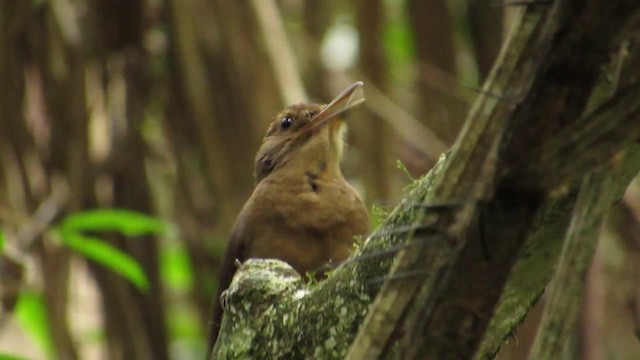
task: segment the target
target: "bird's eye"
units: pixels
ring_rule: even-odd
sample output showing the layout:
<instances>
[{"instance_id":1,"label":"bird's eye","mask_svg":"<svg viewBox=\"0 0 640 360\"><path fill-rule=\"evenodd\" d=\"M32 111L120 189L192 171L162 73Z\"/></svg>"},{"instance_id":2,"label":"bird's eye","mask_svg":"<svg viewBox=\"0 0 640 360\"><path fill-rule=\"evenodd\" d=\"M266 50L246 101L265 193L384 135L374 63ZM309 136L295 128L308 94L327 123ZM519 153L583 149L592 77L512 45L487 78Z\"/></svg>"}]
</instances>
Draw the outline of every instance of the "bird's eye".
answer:
<instances>
[{"instance_id":1,"label":"bird's eye","mask_svg":"<svg viewBox=\"0 0 640 360\"><path fill-rule=\"evenodd\" d=\"M292 126L293 122L293 119L290 117L283 117L281 121L281 127L284 129L286 129Z\"/></svg>"}]
</instances>

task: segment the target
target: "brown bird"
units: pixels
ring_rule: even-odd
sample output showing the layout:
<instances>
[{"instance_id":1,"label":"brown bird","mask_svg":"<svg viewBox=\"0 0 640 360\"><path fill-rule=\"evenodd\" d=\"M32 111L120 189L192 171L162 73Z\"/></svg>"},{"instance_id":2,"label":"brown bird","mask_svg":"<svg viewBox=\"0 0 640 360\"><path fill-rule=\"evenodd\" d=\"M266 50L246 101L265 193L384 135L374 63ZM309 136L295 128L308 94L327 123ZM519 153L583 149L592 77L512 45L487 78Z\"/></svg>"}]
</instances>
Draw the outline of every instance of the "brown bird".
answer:
<instances>
[{"instance_id":1,"label":"brown bird","mask_svg":"<svg viewBox=\"0 0 640 360\"><path fill-rule=\"evenodd\" d=\"M363 102L362 82L355 82L327 105L309 104L292 105L277 115L270 125L255 159L255 189L238 216L232 230L226 253L220 267L218 290L214 299L208 351L210 353L217 338L223 311L220 301L221 294L229 285L236 271L235 260L243 261L249 258L275 258L286 262L302 275L329 263L339 263L347 258L352 248L354 236L368 234L370 225L367 210L361 198L343 177L340 168L344 147L343 138L346 130L345 117L347 111Z\"/></svg>"}]
</instances>

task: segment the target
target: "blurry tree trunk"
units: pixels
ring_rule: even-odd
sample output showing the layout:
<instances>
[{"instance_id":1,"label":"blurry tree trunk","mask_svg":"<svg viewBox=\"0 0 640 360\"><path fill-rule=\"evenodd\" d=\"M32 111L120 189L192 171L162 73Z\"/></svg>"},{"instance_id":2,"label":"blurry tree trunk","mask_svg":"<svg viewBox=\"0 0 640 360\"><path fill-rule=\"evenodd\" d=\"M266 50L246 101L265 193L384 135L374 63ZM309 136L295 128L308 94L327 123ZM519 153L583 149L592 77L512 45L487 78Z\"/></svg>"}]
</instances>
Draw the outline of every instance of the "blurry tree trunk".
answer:
<instances>
[{"instance_id":1,"label":"blurry tree trunk","mask_svg":"<svg viewBox=\"0 0 640 360\"><path fill-rule=\"evenodd\" d=\"M252 129L251 147L241 146L252 160L268 125L272 121L272 117L285 106L283 92L273 73L271 66L265 66L265 59L269 58L266 53L256 19L255 11L249 2L233 3L223 0L213 1L215 18L219 25L221 37L218 44L218 52L207 52L209 57L217 57L223 64L228 73L230 89L219 89L220 101L226 100L228 104L233 96L238 105L226 109L228 115L245 117L242 121L246 121L253 125L241 130L241 134L246 135L248 131ZM251 173L252 166L243 165L248 167ZM251 179L244 179L251 184ZM241 202L247 199L244 195Z\"/></svg>"},{"instance_id":2,"label":"blurry tree trunk","mask_svg":"<svg viewBox=\"0 0 640 360\"><path fill-rule=\"evenodd\" d=\"M433 130L437 136L448 144L452 143L463 123L466 106L462 106L461 102L450 94L443 91L443 87L437 83L441 77L432 74L441 72L456 79L456 55L453 42L453 21L445 0L408 0L407 5L407 10L412 29L417 56L417 70L418 75L416 85L419 96L419 116L427 127Z\"/></svg>"},{"instance_id":3,"label":"blurry tree trunk","mask_svg":"<svg viewBox=\"0 0 640 360\"><path fill-rule=\"evenodd\" d=\"M28 184L27 170L23 158L25 150L32 148L33 142L24 125L24 108L25 76L24 69L27 59L27 49L24 43L27 39L26 31L30 20L29 3L25 1L0 1L0 93L6 95L0 97L0 161L0 186L2 186L2 203L26 211L31 211L34 204L30 189L27 185L21 189L11 188L12 183L22 186ZM22 195L22 201L16 197Z\"/></svg>"},{"instance_id":4,"label":"blurry tree trunk","mask_svg":"<svg viewBox=\"0 0 640 360\"><path fill-rule=\"evenodd\" d=\"M87 34L93 35L93 41L84 40L92 57L86 61L97 67L100 80L88 83L94 92L100 87L106 112L102 115L108 119L108 133L104 134L109 150L105 161L98 170L100 175L109 180L100 184L113 188L100 190L113 195L102 206L131 209L145 213L153 213L145 169L146 148L142 135L142 126L147 108L147 95L152 85L146 77L147 59L142 42L145 25L145 4L140 1L97 1L89 3ZM128 253L139 262L149 280L150 288L148 293L141 292L117 274L96 264L90 267L96 278L103 303L109 359L168 359L167 339L164 323L163 295L159 277L158 250L157 239L151 236L134 239L114 236L109 239L113 245Z\"/></svg>"},{"instance_id":5,"label":"blurry tree trunk","mask_svg":"<svg viewBox=\"0 0 640 360\"><path fill-rule=\"evenodd\" d=\"M42 77L43 91L48 116L47 120L50 132L48 157L47 162L49 179L53 176L63 176L69 189L68 212L80 211L91 205L92 181L92 170L89 162L88 133L87 129L88 117L86 102L85 71L86 57L83 34L77 5L70 5L48 3L41 6L39 12L34 13L32 28L37 30L32 34L33 60L37 62L39 72ZM57 356L61 358L76 358L77 354L67 325L68 277L70 253L66 249L53 246L42 248L42 261L46 299Z\"/></svg>"},{"instance_id":6,"label":"blurry tree trunk","mask_svg":"<svg viewBox=\"0 0 640 360\"><path fill-rule=\"evenodd\" d=\"M302 81L300 75L295 55L290 46L280 12L275 0L252 0L252 14L256 19L256 34L260 35L261 44L262 43L269 70L269 74L273 77L279 91L280 99L280 103L285 104L291 104L309 101Z\"/></svg>"},{"instance_id":7,"label":"blurry tree trunk","mask_svg":"<svg viewBox=\"0 0 640 360\"><path fill-rule=\"evenodd\" d=\"M232 161L226 157L225 139L229 138L229 129L245 128L236 121L241 121L246 114L240 113L233 117L222 117L216 111L217 95L223 91L232 93L235 89L216 89L213 84L223 88L226 82L211 81L209 75L207 53L200 29L200 25L194 22L190 14L196 11L211 11L200 1L172 1L169 5L170 34L173 44L171 58L171 77L174 82L172 87L177 93L168 95L174 100L176 111L169 120L169 124L190 119L194 127L191 134L195 136L203 151L202 158L205 177L215 198L214 205L215 213L210 214L212 220L218 223L223 229L228 228L239 205L240 201L224 198L233 192L228 191L234 183L234 163L243 163ZM234 121L234 126L220 126L223 121ZM199 10L194 6L203 6ZM176 130L174 126L170 130Z\"/></svg>"},{"instance_id":8,"label":"blurry tree trunk","mask_svg":"<svg viewBox=\"0 0 640 360\"><path fill-rule=\"evenodd\" d=\"M251 2L232 3L227 1L175 0L168 3L169 38L172 45L169 49L169 85L166 112L166 133L176 157L177 174L176 211L194 265L195 279L194 297L199 309L203 325L207 325L208 314L213 291L216 258L206 254L216 248L219 256L235 216L252 189L253 158L267 125L282 107L286 92L275 76L272 67L265 66L264 59L269 58L260 35L264 24L258 23L256 11ZM198 17L191 17L194 12L201 13Z\"/></svg>"},{"instance_id":9,"label":"blurry tree trunk","mask_svg":"<svg viewBox=\"0 0 640 360\"><path fill-rule=\"evenodd\" d=\"M302 44L303 51L299 54L299 58L302 58L307 66L305 70L306 87L310 95L312 101L320 101L330 99L331 95L327 86L325 72L321 56L321 46L324 35L326 31L332 23L330 16L330 6L326 1L320 0L304 0L303 11L303 25L306 32L305 36L309 39Z\"/></svg>"},{"instance_id":10,"label":"blurry tree trunk","mask_svg":"<svg viewBox=\"0 0 640 360\"><path fill-rule=\"evenodd\" d=\"M215 190L212 175L209 151L220 151L216 148L209 150L213 146L220 146L215 143L205 146L201 143L207 141L208 132L199 128L197 117L204 118L205 123L214 121L210 103L213 99L208 91L201 97L196 97L190 93L202 87L196 82L205 80L204 67L197 41L196 32L199 27L189 15L197 10L195 1L176 1L167 3L168 40L174 45L168 48L168 60L169 66L167 78L166 112L164 118L164 131L171 148L171 153L175 154L176 174L176 184L173 197L174 213L192 263L194 274L194 287L192 291L192 297L199 311L200 318L205 320L209 311L209 299L213 291L212 281L208 280L215 267L215 259L209 255L208 238L220 241L223 231L217 223L226 221L219 218L231 211L222 209L226 206L232 206L228 198L226 203L221 200L218 204L213 194ZM204 101L207 113L196 113L194 102ZM221 178L229 175L231 168L217 175ZM213 71L222 67L221 64L212 64ZM206 328L205 321L201 321L201 328ZM209 85L205 83L203 91L207 91ZM211 10L206 8L200 11Z\"/></svg>"},{"instance_id":11,"label":"blurry tree trunk","mask_svg":"<svg viewBox=\"0 0 640 360\"><path fill-rule=\"evenodd\" d=\"M26 93L25 78L28 72L49 75L51 89L67 91L79 74L66 72L57 79L52 79L47 67L53 65L50 58L45 56L43 48L52 47L58 50L57 55L63 58L77 56L76 49L62 40L48 5L37 17L31 10L31 4L27 1L1 1L0 6L0 94L0 185L3 191L2 205L19 213L32 214L48 190L47 178L41 183L34 181L32 172L37 170L43 174L45 170L35 140L27 126L25 97ZM59 358L74 359L78 357L72 341L67 321L68 252L58 247L44 247L39 234L37 239L19 240L20 245L29 246L28 251L34 251L39 261L38 275L42 277L50 330L54 346L53 355ZM53 107L57 112L47 121L60 120L62 126L75 127L82 118L82 109L70 109L70 113L63 113L64 108L78 105L74 100L58 98L54 100L51 96L47 100L57 103L58 107ZM74 166L70 161L73 154L58 148L65 156L55 169L51 166L47 173L61 173ZM74 150L82 150L82 133L73 145L81 145ZM74 205L78 207L82 192L74 195ZM60 142L60 133L51 134L51 141ZM35 24L39 25L36 35L27 31ZM42 62L34 64L38 59Z\"/></svg>"},{"instance_id":12,"label":"blurry tree trunk","mask_svg":"<svg viewBox=\"0 0 640 360\"><path fill-rule=\"evenodd\" d=\"M468 2L469 7L468 11L471 28L471 36L473 43L475 57L481 81L486 79L501 48L503 35L503 8L500 4L491 1L479 0L473 0Z\"/></svg>"},{"instance_id":13,"label":"blurry tree trunk","mask_svg":"<svg viewBox=\"0 0 640 360\"><path fill-rule=\"evenodd\" d=\"M209 256L212 241L222 242L234 216L251 186L250 147L235 140L240 138L256 140L249 116L251 108L243 106L242 92L238 88L241 84L232 79L234 72L228 67L227 58L213 41L219 39L208 34L216 31L207 25L197 23L204 18L217 20L215 6L212 2L196 1L170 1L168 7L169 40L174 45L169 48L169 82L165 122L166 134L176 157L177 183L175 198L175 212L180 227L185 230L183 234L194 268L194 299L199 308L202 328L206 328L211 296L214 292L213 277L216 268L215 259ZM194 12L206 13L208 16L191 17Z\"/></svg>"},{"instance_id":14,"label":"blurry tree trunk","mask_svg":"<svg viewBox=\"0 0 640 360\"><path fill-rule=\"evenodd\" d=\"M14 116L9 125L15 127L7 132L22 143L24 150L14 155L18 165L28 158L38 160L38 145L46 156L46 182L64 179L69 190L67 212L76 212L97 206L94 191L96 169L89 156L92 150L89 146L89 105L87 94L94 91L96 84L88 81L88 70L98 58L104 61L96 66L109 78L113 59L126 50L133 51L134 57L129 74L143 74L144 58L139 56L142 34L142 3L121 2L93 3L85 10L83 4L66 2L52 2L35 5L24 5L30 12L1 12L10 15L17 21L29 20L29 30L15 39L29 45L22 49L16 48L5 53L21 56L27 48L33 67L24 64L12 70L15 76L23 78L27 72L34 92L42 92L44 100L43 119L36 118L20 121L21 117ZM132 255L138 258L151 282L151 294L141 294L119 276L97 265L92 265L102 297L106 322L106 330L111 358L166 359L167 353L163 322L162 298L159 285L156 244L151 238L146 241L130 242ZM145 94L147 84L135 78L126 80L122 67L119 74L128 96L126 104L113 101L107 115L116 124L126 124L121 142L114 145L111 159L124 159L125 165L114 181L116 189L129 188L138 198L116 191L116 200L108 206L125 207L150 213L150 202L144 191L148 186L144 180L143 149L140 130L146 105ZM72 359L78 357L67 323L68 289L69 251L54 244L39 244L38 250L41 261L45 299L57 358ZM36 168L31 167L29 176L23 175L25 198L31 199L26 207L29 212L37 206L30 187L37 175ZM21 100L23 87L18 83L11 83L17 98ZM41 136L37 145L30 137L30 131ZM114 82L107 81L105 86L107 94ZM38 107L36 96L31 96L32 106ZM134 140L135 148L128 148L129 137ZM101 175L113 175L108 172L101 168ZM15 46L15 40L1 43ZM21 101L13 101L18 107L22 107ZM88 19L104 20L92 23ZM23 29L14 25L14 31ZM116 108L123 104L126 110Z\"/></svg>"},{"instance_id":15,"label":"blurry tree trunk","mask_svg":"<svg viewBox=\"0 0 640 360\"><path fill-rule=\"evenodd\" d=\"M48 177L39 182L33 180L33 172L45 173L44 164L36 146L36 142L27 126L25 97L26 93L25 78L29 73L33 77L30 85L38 90L41 83L34 80L44 74L48 75L49 85L56 90L69 90L78 74L65 72L54 80L48 71L53 64L50 58L45 56L46 48L55 47L58 55L64 59L77 57L76 49L62 40L48 5L37 17L31 10L31 4L26 1L1 1L0 8L0 91L3 95L0 101L0 149L1 169L0 184L6 197L2 199L2 205L27 214L33 213L48 191ZM42 276L51 333L55 347L53 355L60 358L73 359L77 357L76 350L71 339L66 316L67 292L68 252L57 247L43 247L39 233L36 239L18 239L21 246L29 247L28 251L34 251L41 261L37 273ZM59 98L54 100L50 96L49 101L58 103L58 107L52 106L57 112L48 121L61 117L60 124L75 127L82 118L82 111L73 100ZM65 156L55 169L52 165L48 170L49 175L54 172L58 174L75 166L70 161L73 154L62 150ZM77 208L82 198L82 187L79 183L79 193L74 195L74 204ZM77 151L82 149L82 133L74 144ZM51 141L60 142L61 133L51 134ZM61 112L67 106L76 108L67 113ZM36 24L38 25L36 33L27 31ZM38 59L42 62L34 64Z\"/></svg>"},{"instance_id":16,"label":"blurry tree trunk","mask_svg":"<svg viewBox=\"0 0 640 360\"><path fill-rule=\"evenodd\" d=\"M361 121L354 125L360 152L362 157L360 171L365 181L366 201L377 203L388 201L390 197L391 186L389 172L391 168L391 154L392 134L388 126L381 118L370 111L361 116L367 117L367 121ZM382 41L385 22L384 6L382 0L358 0L355 12L360 38L360 52L359 56L360 66L365 77L378 89L384 90L387 84L386 73L386 57Z\"/></svg>"},{"instance_id":17,"label":"blurry tree trunk","mask_svg":"<svg viewBox=\"0 0 640 360\"><path fill-rule=\"evenodd\" d=\"M126 84L126 103L122 113L126 114L126 129L121 136L115 136L114 145L121 144L126 156L122 156L122 164L117 164L112 174L114 190L113 204L117 208L129 209L149 214L153 214L153 206L150 192L152 187L147 178L145 158L147 154L142 128L146 113L150 82L146 77L147 59L140 44L130 44L139 46L127 49L121 54L123 62L122 75ZM151 349L150 358L159 360L168 359L168 339L164 320L167 313L164 306L163 288L160 279L159 248L158 238L151 236L142 236L136 239L129 238L120 240L124 247L141 265L145 271L150 285L148 292L143 293L129 285L129 293L135 302L137 310L142 318L145 338ZM140 15L138 25L144 19Z\"/></svg>"}]
</instances>

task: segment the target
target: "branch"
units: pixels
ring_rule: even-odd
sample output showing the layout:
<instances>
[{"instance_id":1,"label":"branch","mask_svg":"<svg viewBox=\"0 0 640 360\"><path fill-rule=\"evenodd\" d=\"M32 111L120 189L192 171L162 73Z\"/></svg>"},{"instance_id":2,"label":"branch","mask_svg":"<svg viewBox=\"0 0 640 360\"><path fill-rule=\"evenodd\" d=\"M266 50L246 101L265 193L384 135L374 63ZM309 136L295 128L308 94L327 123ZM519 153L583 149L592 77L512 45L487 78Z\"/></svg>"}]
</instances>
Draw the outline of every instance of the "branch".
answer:
<instances>
[{"instance_id":1,"label":"branch","mask_svg":"<svg viewBox=\"0 0 640 360\"><path fill-rule=\"evenodd\" d=\"M540 161L529 164L518 177L526 181L523 186L540 186L549 189L553 189L566 183L578 180L582 177L585 169L592 169L604 163L614 155L620 148L614 144L628 144L640 137L640 130L637 125L640 120L640 82L624 89L582 120L571 124L549 138L540 149L533 150L539 154Z\"/></svg>"},{"instance_id":2,"label":"branch","mask_svg":"<svg viewBox=\"0 0 640 360\"><path fill-rule=\"evenodd\" d=\"M444 142L428 127L421 123L409 113L396 104L387 96L370 82L365 82L367 88L366 95L368 100L365 104L374 113L387 123L390 128L392 128L401 140L425 154L429 159L435 162L441 154L448 149Z\"/></svg>"},{"instance_id":3,"label":"branch","mask_svg":"<svg viewBox=\"0 0 640 360\"><path fill-rule=\"evenodd\" d=\"M507 338L513 336L514 330L523 320L529 310L538 300L553 275L561 251L562 243L559 239L569 224L577 196L578 190L568 183L559 189L554 190L554 196L546 200L536 215L530 233L522 250L522 255L518 260L506 285L497 308L479 350L476 354L476 359L493 358ZM617 96L619 88L631 88L638 78L637 62L640 57L640 34L637 24L628 28L626 37L609 63L603 70L589 97L584 113L592 117L595 109L606 107L606 103ZM610 190L616 193L613 199L619 199L629 183L637 174L640 163L640 145L632 144L627 150L623 170L617 169L618 174ZM598 156L599 151L591 149L584 152L574 151L573 147L565 147L570 156L558 153L559 159L566 159L568 168L572 166L570 158L578 159L582 156ZM567 132L567 137L559 136L551 136L558 139L580 138ZM560 167L550 168L548 174L541 174L542 178L547 177ZM625 118L611 120L618 123ZM575 171L579 174L580 168L576 166ZM584 121L575 128L585 125Z\"/></svg>"},{"instance_id":4,"label":"branch","mask_svg":"<svg viewBox=\"0 0 640 360\"><path fill-rule=\"evenodd\" d=\"M557 268L556 274L549 290L545 311L529 356L530 359L550 359L563 352L565 346L573 335L578 318L578 314L582 301L584 289L584 280L594 254L601 227L612 203L618 194L614 186L614 179L625 170L623 165L614 170L608 169L587 176L583 181ZM635 166L635 170L640 170L639 166Z\"/></svg>"}]
</instances>

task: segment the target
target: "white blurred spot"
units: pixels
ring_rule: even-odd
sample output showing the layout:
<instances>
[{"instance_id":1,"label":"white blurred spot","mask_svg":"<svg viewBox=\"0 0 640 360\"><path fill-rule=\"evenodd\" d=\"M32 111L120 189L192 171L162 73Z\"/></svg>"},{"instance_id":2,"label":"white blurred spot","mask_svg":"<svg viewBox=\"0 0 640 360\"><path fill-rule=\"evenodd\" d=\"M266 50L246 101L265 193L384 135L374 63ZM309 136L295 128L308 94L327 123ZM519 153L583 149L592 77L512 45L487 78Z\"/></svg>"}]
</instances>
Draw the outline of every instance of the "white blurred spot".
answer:
<instances>
[{"instance_id":1,"label":"white blurred spot","mask_svg":"<svg viewBox=\"0 0 640 360\"><path fill-rule=\"evenodd\" d=\"M327 69L338 72L346 70L355 65L357 59L359 47L359 42L358 33L354 26L344 23L339 22L332 26L327 32L324 38L321 48L321 56L323 64Z\"/></svg>"}]
</instances>

